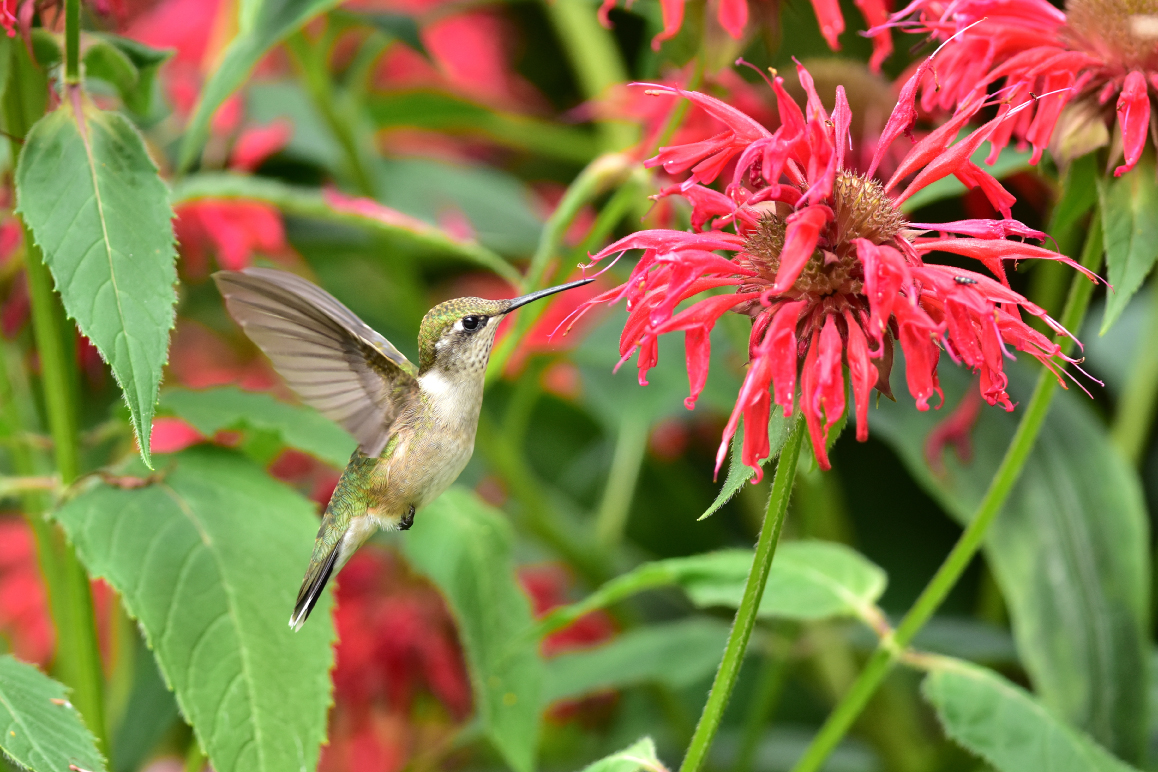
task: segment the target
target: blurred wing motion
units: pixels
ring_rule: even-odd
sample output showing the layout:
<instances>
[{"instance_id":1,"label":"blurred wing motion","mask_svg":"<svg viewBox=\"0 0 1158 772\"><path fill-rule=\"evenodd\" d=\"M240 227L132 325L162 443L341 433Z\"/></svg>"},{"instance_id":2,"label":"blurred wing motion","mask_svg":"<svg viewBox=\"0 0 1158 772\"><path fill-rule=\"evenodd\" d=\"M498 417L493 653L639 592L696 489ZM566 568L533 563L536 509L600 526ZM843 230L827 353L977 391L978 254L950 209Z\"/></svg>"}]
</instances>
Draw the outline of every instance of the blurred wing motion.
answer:
<instances>
[{"instance_id":1,"label":"blurred wing motion","mask_svg":"<svg viewBox=\"0 0 1158 772\"><path fill-rule=\"evenodd\" d=\"M296 275L272 269L248 268L242 271L219 271L213 276L232 316L272 362L276 370L302 400L344 427L358 440L361 452L374 458L381 453L391 433L391 425L411 397L418 391L417 370L393 345L327 292Z\"/></svg>"}]
</instances>

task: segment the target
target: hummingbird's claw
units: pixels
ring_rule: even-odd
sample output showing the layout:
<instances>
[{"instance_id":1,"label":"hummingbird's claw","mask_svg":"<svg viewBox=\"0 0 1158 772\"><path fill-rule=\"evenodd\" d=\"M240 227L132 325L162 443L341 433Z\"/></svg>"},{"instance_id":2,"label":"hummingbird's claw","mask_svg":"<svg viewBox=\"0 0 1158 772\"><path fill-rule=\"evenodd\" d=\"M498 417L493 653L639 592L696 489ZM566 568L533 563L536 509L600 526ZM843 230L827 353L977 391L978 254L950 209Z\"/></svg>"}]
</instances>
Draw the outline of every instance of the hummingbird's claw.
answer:
<instances>
[{"instance_id":1,"label":"hummingbird's claw","mask_svg":"<svg viewBox=\"0 0 1158 772\"><path fill-rule=\"evenodd\" d=\"M399 527L399 530L405 531L410 529L413 525L415 513L415 507L410 504L408 511L401 519Z\"/></svg>"}]
</instances>

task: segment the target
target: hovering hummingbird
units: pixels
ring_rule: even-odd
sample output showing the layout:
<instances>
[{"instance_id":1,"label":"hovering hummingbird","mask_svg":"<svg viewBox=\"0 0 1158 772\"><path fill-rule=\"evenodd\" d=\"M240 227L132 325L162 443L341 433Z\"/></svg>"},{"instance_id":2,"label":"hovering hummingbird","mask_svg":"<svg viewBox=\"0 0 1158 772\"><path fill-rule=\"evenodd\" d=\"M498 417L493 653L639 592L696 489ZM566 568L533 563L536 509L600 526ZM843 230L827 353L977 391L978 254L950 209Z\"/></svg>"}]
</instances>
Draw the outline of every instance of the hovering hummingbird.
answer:
<instances>
[{"instance_id":1,"label":"hovering hummingbird","mask_svg":"<svg viewBox=\"0 0 1158 772\"><path fill-rule=\"evenodd\" d=\"M416 511L436 498L458 477L472 454L483 395L484 377L499 321L506 314L532 301L592 282L587 278L504 301L462 297L439 304L427 313L420 326L418 367L329 293L297 275L272 269L248 268L242 271L220 271L213 275L229 311L299 397L347 429L359 442L325 510L313 553L288 624L299 630L327 582L377 528L407 530L412 526Z\"/></svg>"}]
</instances>

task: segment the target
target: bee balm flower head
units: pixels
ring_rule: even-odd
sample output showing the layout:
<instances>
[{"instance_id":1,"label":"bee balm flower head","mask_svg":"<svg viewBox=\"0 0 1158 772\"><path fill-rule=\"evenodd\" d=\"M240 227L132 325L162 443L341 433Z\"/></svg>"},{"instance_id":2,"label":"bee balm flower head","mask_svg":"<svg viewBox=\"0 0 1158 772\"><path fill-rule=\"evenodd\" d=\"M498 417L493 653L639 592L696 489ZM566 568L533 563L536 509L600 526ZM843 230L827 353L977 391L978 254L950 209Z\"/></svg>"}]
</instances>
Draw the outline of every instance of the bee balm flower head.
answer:
<instances>
[{"instance_id":1,"label":"bee balm flower head","mask_svg":"<svg viewBox=\"0 0 1158 772\"><path fill-rule=\"evenodd\" d=\"M1012 410L1003 365L1012 348L1028 353L1058 373L1066 359L1057 345L1022 321L1022 311L1040 317L1058 332L1065 332L1040 308L1008 287L1003 262L1031 258L1074 262L1047 249L1005 236L1044 237L1014 220L970 220L932 225L908 223L897 206L915 191L949 174L982 188L1001 209L1013 202L998 182L968 160L974 149L1010 118L997 118L951 146L949 140L968 116L943 131L933 132L911 149L887 184L874 179L875 161L865 175L845 168L851 113L843 88L838 87L832 115L824 109L806 68L797 68L807 99L803 109L787 95L780 76L772 81L781 120L773 132L723 102L702 94L657 86L650 89L683 95L728 126L728 131L694 144L663 148L649 163L689 177L660 195L678 195L691 204L693 231L649 230L627 236L593 257L594 262L627 250L643 250L629 281L590 302L626 301L629 314L620 342L624 361L637 351L640 383L656 363L658 335L684 331L692 407L707 381L711 329L729 311L750 316L749 366L719 449L717 468L742 416L746 427L741 459L754 469L770 453L766 429L773 404L792 416L798 398L820 466L827 469L826 436L851 405L856 411L858 440L868 437L867 411L873 389L890 396L889 379L895 345L904 350L906 385L922 411L939 392L937 370L941 352L979 372L981 394L988 403ZM939 250L978 259L991 275L925 262L924 256ZM889 120L876 156L911 123L912 105L903 98ZM721 191L710 187L728 166L734 170ZM895 193L897 180L912 179Z\"/></svg>"}]
</instances>

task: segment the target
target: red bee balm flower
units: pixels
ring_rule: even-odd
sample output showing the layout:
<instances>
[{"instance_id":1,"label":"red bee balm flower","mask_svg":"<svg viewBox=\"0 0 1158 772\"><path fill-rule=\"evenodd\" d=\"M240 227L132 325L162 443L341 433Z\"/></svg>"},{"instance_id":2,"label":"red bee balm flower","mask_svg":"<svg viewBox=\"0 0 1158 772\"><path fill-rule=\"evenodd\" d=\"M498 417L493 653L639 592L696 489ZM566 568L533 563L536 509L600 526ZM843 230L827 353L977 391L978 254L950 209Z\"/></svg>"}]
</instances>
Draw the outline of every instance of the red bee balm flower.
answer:
<instances>
[{"instance_id":1,"label":"red bee balm flower","mask_svg":"<svg viewBox=\"0 0 1158 772\"><path fill-rule=\"evenodd\" d=\"M780 77L773 80L781 126L773 132L726 104L702 94L661 87L663 93L680 93L728 126L728 131L696 144L662 148L649 165L661 165L670 173L690 172L689 180L660 194L683 196L691 205L694 231L648 230L628 236L594 256L593 262L634 248L644 251L628 282L590 302L626 300L629 314L620 342L624 361L637 349L640 384L656 363L658 335L683 330L691 392L685 404L691 409L707 379L712 325L728 310L751 316L750 364L718 452L717 469L742 415L747 425L741 459L759 473L758 461L770 454L766 428L773 402L792 415L799 383L800 403L820 466L827 469L826 436L847 410L845 368L851 385L859 440L866 440L869 399L874 388L888 396L894 340L905 353L907 385L920 410L926 410L938 388L937 365L941 351L979 372L981 393L987 402L1012 411L1003 364L1009 346L1032 355L1060 376L1067 359L1056 344L1023 322L1021 310L1041 318L1055 331L1066 332L1040 308L1008 287L1003 262L1030 258L1058 260L1085 271L1063 255L1006 236L1045 237L1014 220L972 220L932 225L907 223L897 206L915 191L952 173L1008 209L1007 194L998 182L968 160L974 149L1009 118L997 118L951 146L945 132L934 132L913 147L888 185L872 179L876 160L864 176L844 167L851 115L843 87L837 87L834 113L827 115L805 67L797 67L808 100L804 111L787 95ZM908 128L914 114L911 94L897 105L875 152L879 162L890 140ZM976 258L995 276L924 262L925 255L936 250ZM735 171L723 194L707 187L733 159ZM707 291L726 287L735 291L703 297L677 313L676 306ZM913 175L912 181L895 197L888 194L898 180ZM939 238L921 237L925 231L939 232Z\"/></svg>"},{"instance_id":2,"label":"red bee balm flower","mask_svg":"<svg viewBox=\"0 0 1158 772\"><path fill-rule=\"evenodd\" d=\"M992 84L1003 83L1003 113L1024 105L1031 107L992 136L994 158L1012 137L1034 146L1034 164L1047 146L1061 161L1075 158L1111 142L1109 128L1116 118L1121 142L1114 145L1125 160L1114 172L1118 176L1132 168L1142 155L1150 125L1150 87L1158 88L1158 2L1154 0L1068 0L1065 13L1044 0L916 0L893 17L892 23L948 41L938 56L938 78L927 72L921 80L923 107L953 109L985 93Z\"/></svg>"}]
</instances>

